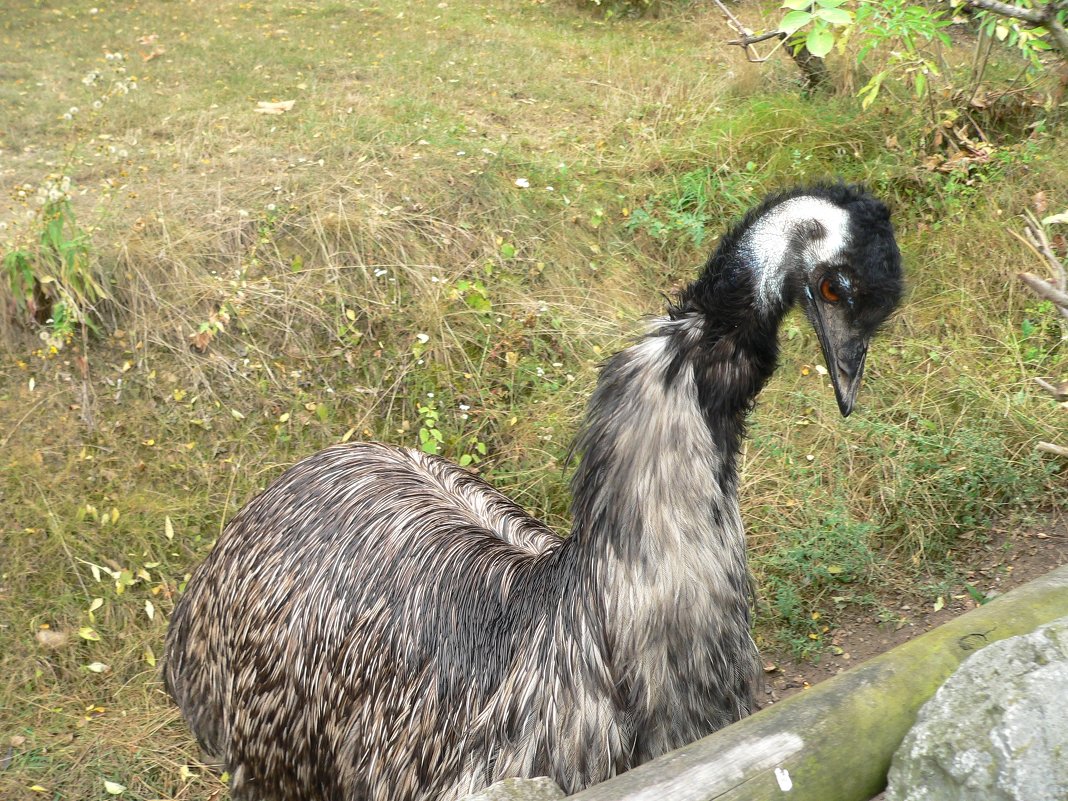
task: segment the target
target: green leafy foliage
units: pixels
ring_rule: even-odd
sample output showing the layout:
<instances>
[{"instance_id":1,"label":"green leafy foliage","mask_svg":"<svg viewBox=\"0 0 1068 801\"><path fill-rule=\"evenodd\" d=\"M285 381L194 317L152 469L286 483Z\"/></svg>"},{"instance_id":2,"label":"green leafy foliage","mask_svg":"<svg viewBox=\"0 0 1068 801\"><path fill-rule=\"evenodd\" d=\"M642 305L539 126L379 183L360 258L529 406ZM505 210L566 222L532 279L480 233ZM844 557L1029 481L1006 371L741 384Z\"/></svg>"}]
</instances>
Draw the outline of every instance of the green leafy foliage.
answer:
<instances>
[{"instance_id":1,"label":"green leafy foliage","mask_svg":"<svg viewBox=\"0 0 1068 801\"><path fill-rule=\"evenodd\" d=\"M9 248L0 260L2 283L0 287L8 293L23 322L45 325L51 347L60 348L71 341L76 325L83 325L98 331L94 316L98 302L108 298L108 292L95 275L89 234L78 225L70 198L71 182L67 176L60 179L49 178L37 191L38 206L31 229L36 229L36 239Z\"/></svg>"},{"instance_id":2,"label":"green leafy foliage","mask_svg":"<svg viewBox=\"0 0 1068 801\"><path fill-rule=\"evenodd\" d=\"M854 13L844 7L847 0L788 0L782 7L789 9L780 22L779 27L788 37L788 45L798 50L805 49L815 57L822 58L829 54L837 38L835 29L843 29L854 23Z\"/></svg>"}]
</instances>

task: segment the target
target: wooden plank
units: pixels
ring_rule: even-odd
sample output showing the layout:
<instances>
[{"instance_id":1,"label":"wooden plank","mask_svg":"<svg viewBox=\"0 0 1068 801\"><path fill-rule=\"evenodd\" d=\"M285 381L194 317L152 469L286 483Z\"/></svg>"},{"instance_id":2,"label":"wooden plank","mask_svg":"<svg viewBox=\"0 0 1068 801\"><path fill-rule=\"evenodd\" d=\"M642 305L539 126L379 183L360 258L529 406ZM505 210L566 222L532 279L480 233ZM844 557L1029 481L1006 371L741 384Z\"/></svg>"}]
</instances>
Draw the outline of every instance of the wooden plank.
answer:
<instances>
[{"instance_id":1,"label":"wooden plank","mask_svg":"<svg viewBox=\"0 0 1068 801\"><path fill-rule=\"evenodd\" d=\"M883 789L892 755L914 721L919 708L966 657L990 643L1029 631L1068 614L1068 566L1064 566L836 677L778 703L738 723L571 797L575 801L850 801L866 801Z\"/></svg>"}]
</instances>

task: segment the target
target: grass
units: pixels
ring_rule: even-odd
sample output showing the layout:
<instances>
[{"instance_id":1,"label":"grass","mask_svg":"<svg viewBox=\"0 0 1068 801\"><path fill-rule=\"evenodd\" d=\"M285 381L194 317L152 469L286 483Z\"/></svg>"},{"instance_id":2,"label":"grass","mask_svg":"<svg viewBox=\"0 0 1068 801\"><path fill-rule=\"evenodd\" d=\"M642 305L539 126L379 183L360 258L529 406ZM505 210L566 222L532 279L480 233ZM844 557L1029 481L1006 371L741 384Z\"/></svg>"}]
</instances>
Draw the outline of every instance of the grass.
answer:
<instances>
[{"instance_id":1,"label":"grass","mask_svg":"<svg viewBox=\"0 0 1068 801\"><path fill-rule=\"evenodd\" d=\"M658 19L606 24L565 3L367 4L263 2L45 6L22 0L0 22L5 203L0 211L5 252L34 233L34 193L53 174L73 177L71 212L90 237L93 268L111 299L98 307L102 336L44 341L17 320L6 319L0 375L0 498L7 513L0 534L0 797L104 800L121 784L121 798L212 798L223 785L200 765L188 733L162 692L156 665L168 616L190 570L206 555L225 520L287 465L325 445L350 437L430 446L469 465L563 532L568 526L566 453L601 362L699 266L722 224L771 188L832 173L867 182L893 203L910 280L906 305L874 347L858 412L843 422L817 365L819 345L800 317L787 321L782 368L755 413L744 465L743 500L761 596L759 639L817 650L840 597L862 601L959 556L990 519L1064 503L1063 465L1033 452L1035 440L1058 438L1058 410L1030 387L1030 376L1064 374L1063 332L1012 278L1030 257L1007 230L1040 190L1055 211L1068 205L1068 151L1050 135L999 139L994 158L961 177L925 170L923 111L885 102L862 114L849 96L801 100L786 63L761 71L708 44L731 37L716 16L696 7L666 6ZM255 114L256 102L290 99L294 109L279 115Z\"/></svg>"}]
</instances>

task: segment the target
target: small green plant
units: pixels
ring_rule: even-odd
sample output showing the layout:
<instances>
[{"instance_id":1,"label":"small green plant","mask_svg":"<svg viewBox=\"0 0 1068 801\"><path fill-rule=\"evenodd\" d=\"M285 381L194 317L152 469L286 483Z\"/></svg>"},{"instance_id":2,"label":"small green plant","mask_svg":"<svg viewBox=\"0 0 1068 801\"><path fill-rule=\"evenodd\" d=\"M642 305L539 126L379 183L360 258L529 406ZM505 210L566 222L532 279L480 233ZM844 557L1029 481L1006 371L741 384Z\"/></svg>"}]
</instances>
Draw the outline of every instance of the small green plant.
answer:
<instances>
[{"instance_id":1,"label":"small green plant","mask_svg":"<svg viewBox=\"0 0 1068 801\"><path fill-rule=\"evenodd\" d=\"M718 210L712 203L710 195L720 190L721 178L714 169L701 168L682 174L672 192L656 197L631 213L626 226L631 230L641 230L655 239L662 240L680 236L699 249L703 247L708 227ZM756 166L750 162L743 173L732 180L743 180Z\"/></svg>"},{"instance_id":2,"label":"small green plant","mask_svg":"<svg viewBox=\"0 0 1068 801\"><path fill-rule=\"evenodd\" d=\"M440 413L433 401L433 393L428 393L428 403L417 403L417 411L419 415L421 425L418 431L419 445L422 452L429 454L440 454L444 440L444 436L439 428Z\"/></svg>"},{"instance_id":3,"label":"small green plant","mask_svg":"<svg viewBox=\"0 0 1068 801\"><path fill-rule=\"evenodd\" d=\"M459 456L458 461L460 465L465 467L477 464L487 455L488 449L487 444L479 439L477 435L471 437L469 444L464 453Z\"/></svg>"},{"instance_id":4,"label":"small green plant","mask_svg":"<svg viewBox=\"0 0 1068 801\"><path fill-rule=\"evenodd\" d=\"M934 42L948 47L950 39L945 29L953 23L938 11L919 5L893 0L892 2L864 3L858 6L855 23L856 29L855 35L860 44L854 60L858 66L873 52L888 53L884 68L873 75L857 93L864 108L869 107L879 95L885 80L894 75L910 83L916 97L923 100L928 94L931 78L941 75L940 67L927 49Z\"/></svg>"},{"instance_id":5,"label":"small green plant","mask_svg":"<svg viewBox=\"0 0 1068 801\"><path fill-rule=\"evenodd\" d=\"M485 283L479 279L470 280L466 279L460 279L455 284L451 292L450 297L461 302L470 310L483 314L492 313L492 305Z\"/></svg>"},{"instance_id":6,"label":"small green plant","mask_svg":"<svg viewBox=\"0 0 1068 801\"><path fill-rule=\"evenodd\" d=\"M37 191L38 209L34 215L33 228L36 232L35 239L11 247L4 255L1 263L3 284L23 320L43 326L50 345L58 349L69 342L78 324L95 331L99 328L93 318L97 304L108 297L108 292L94 275L89 234L77 222L71 201L71 181L69 177L52 176Z\"/></svg>"}]
</instances>

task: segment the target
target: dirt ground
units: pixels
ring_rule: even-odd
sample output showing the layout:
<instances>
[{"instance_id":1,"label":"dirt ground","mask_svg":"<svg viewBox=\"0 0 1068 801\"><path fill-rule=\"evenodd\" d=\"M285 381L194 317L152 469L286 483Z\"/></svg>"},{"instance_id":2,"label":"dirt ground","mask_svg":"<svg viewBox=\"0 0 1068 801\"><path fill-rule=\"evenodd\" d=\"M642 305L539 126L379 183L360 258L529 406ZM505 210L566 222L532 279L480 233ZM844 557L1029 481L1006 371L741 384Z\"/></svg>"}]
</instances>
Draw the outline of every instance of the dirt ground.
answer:
<instances>
[{"instance_id":1,"label":"dirt ground","mask_svg":"<svg viewBox=\"0 0 1068 801\"><path fill-rule=\"evenodd\" d=\"M851 616L849 609L836 616L831 642L835 653L824 653L817 664L792 659L788 654L765 649L765 707L788 697L924 633L975 607L977 602L966 588L967 583L988 598L1011 590L1068 562L1068 510L1052 510L1040 524L1023 529L993 528L987 541L960 557L957 562L959 580L944 597L944 605L936 611L933 599L916 594L896 593L882 599L884 608L895 613L892 620L879 620L867 609L857 609Z\"/></svg>"}]
</instances>

